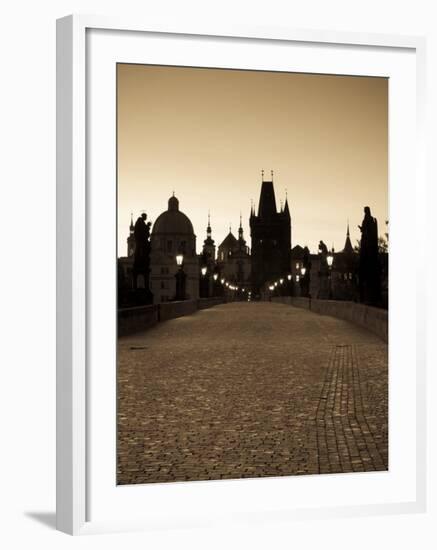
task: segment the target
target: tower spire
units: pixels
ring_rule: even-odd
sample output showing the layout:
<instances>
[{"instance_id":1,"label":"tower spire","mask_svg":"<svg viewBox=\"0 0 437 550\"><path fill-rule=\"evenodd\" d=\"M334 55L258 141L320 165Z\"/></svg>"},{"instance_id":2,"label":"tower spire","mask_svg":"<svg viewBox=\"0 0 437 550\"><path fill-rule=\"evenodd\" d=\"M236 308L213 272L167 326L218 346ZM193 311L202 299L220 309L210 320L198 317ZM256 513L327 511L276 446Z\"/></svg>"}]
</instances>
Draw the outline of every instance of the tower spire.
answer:
<instances>
[{"instance_id":1,"label":"tower spire","mask_svg":"<svg viewBox=\"0 0 437 550\"><path fill-rule=\"evenodd\" d=\"M264 169L261 170L262 182L264 181Z\"/></svg>"},{"instance_id":2,"label":"tower spire","mask_svg":"<svg viewBox=\"0 0 437 550\"><path fill-rule=\"evenodd\" d=\"M207 236L210 237L212 232L210 222L210 212L208 209L208 219L207 232Z\"/></svg>"},{"instance_id":3,"label":"tower spire","mask_svg":"<svg viewBox=\"0 0 437 550\"><path fill-rule=\"evenodd\" d=\"M354 252L353 247L351 243L350 237L349 220L347 222L347 230L345 244L344 246L343 253L349 254L353 254Z\"/></svg>"}]
</instances>

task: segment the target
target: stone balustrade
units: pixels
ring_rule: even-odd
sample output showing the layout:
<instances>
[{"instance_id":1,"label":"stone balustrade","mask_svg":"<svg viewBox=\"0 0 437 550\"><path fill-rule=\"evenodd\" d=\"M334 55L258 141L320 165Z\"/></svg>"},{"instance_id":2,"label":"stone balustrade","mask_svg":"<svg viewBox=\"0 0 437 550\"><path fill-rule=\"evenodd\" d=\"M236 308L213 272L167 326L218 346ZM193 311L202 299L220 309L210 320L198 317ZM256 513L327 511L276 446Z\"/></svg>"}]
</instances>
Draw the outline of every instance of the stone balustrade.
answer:
<instances>
[{"instance_id":1,"label":"stone balustrade","mask_svg":"<svg viewBox=\"0 0 437 550\"><path fill-rule=\"evenodd\" d=\"M316 313L323 315L329 315L335 317L354 323L367 329L375 334L387 343L388 339L388 311L386 310L348 301L328 300L288 297L274 297L271 301L276 302L289 304L298 307L311 310Z\"/></svg>"}]
</instances>

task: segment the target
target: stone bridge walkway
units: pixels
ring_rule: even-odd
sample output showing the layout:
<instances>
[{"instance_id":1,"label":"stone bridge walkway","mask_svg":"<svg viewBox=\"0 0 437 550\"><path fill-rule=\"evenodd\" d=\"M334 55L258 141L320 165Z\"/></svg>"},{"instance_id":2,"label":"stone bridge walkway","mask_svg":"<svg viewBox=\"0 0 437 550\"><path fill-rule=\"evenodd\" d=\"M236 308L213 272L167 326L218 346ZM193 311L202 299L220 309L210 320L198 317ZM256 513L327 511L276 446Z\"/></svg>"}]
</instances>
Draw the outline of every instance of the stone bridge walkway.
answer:
<instances>
[{"instance_id":1,"label":"stone bridge walkway","mask_svg":"<svg viewBox=\"0 0 437 550\"><path fill-rule=\"evenodd\" d=\"M371 333L344 321L281 304L260 302L225 304L160 324L146 332L119 339L118 392L118 483L122 484L309 474L386 470L388 466L388 376L387 345Z\"/></svg>"}]
</instances>

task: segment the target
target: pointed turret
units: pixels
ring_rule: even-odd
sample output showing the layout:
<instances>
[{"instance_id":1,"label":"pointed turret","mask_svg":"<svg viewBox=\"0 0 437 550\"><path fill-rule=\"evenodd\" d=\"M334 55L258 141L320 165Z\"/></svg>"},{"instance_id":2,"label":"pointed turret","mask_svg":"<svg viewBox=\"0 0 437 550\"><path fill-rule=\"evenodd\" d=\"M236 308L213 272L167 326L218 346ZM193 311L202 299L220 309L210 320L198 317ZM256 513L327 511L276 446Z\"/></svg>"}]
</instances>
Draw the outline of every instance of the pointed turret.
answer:
<instances>
[{"instance_id":1,"label":"pointed turret","mask_svg":"<svg viewBox=\"0 0 437 550\"><path fill-rule=\"evenodd\" d=\"M347 230L346 239L343 251L343 253L348 254L353 254L354 252L352 244L351 245L349 226L349 220L347 223Z\"/></svg>"},{"instance_id":2,"label":"pointed turret","mask_svg":"<svg viewBox=\"0 0 437 550\"><path fill-rule=\"evenodd\" d=\"M285 202L284 210L283 212L286 217L286 218L291 219L291 217L288 202L288 192L286 188L285 193L285 197L286 195Z\"/></svg>"}]
</instances>

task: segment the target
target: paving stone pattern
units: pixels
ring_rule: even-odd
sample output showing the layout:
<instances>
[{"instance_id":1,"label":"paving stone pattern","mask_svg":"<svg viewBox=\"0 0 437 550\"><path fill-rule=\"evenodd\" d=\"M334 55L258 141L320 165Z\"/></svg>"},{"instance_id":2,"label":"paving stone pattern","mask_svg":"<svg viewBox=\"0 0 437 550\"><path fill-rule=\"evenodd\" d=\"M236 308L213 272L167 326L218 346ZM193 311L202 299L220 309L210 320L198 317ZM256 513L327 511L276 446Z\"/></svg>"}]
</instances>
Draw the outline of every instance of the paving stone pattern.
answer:
<instances>
[{"instance_id":1,"label":"paving stone pattern","mask_svg":"<svg viewBox=\"0 0 437 550\"><path fill-rule=\"evenodd\" d=\"M242 478L304 474L358 472L388 469L388 374L387 345L370 332L344 321L282 304L259 302L255 303L229 303L159 324L146 332L118 339L118 433L117 480L119 484Z\"/></svg>"}]
</instances>

